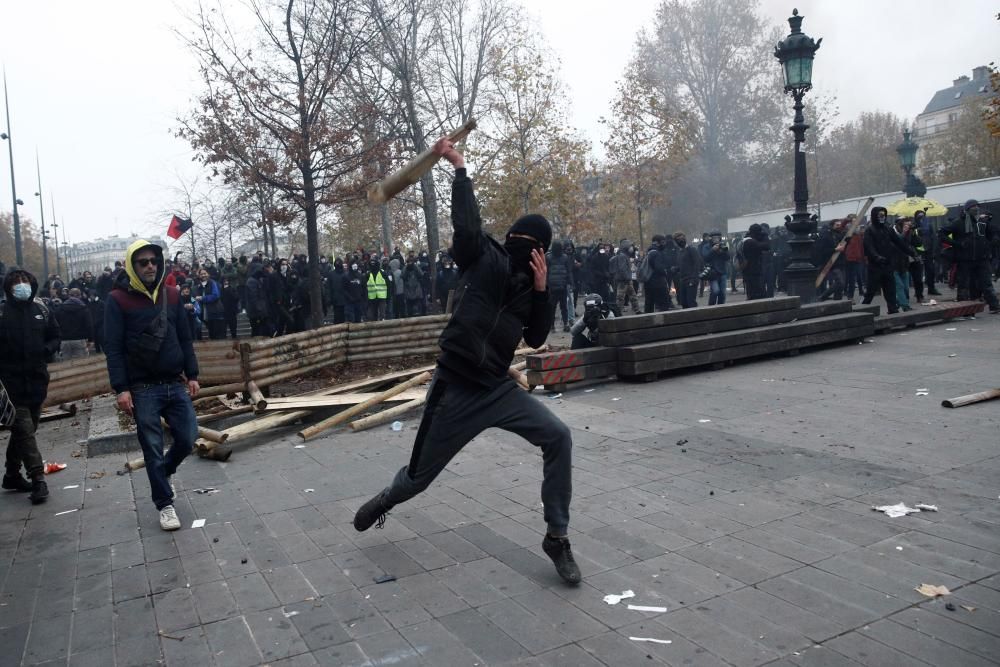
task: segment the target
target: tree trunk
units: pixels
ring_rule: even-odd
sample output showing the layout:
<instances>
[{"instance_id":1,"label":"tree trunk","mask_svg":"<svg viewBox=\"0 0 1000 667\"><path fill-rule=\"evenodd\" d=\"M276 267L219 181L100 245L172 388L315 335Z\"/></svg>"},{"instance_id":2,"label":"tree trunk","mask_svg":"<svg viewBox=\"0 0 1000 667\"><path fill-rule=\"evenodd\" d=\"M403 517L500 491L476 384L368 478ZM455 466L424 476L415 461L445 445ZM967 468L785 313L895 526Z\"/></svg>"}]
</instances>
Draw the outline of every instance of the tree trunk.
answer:
<instances>
[{"instance_id":1,"label":"tree trunk","mask_svg":"<svg viewBox=\"0 0 1000 667\"><path fill-rule=\"evenodd\" d=\"M277 250L275 234L274 229L274 223L272 222L267 225L267 229L269 233L271 249L271 255L272 259L277 258L278 253Z\"/></svg>"},{"instance_id":2,"label":"tree trunk","mask_svg":"<svg viewBox=\"0 0 1000 667\"><path fill-rule=\"evenodd\" d=\"M436 295L436 268L437 254L440 248L439 231L437 221L437 203L432 170L424 174L420 180L422 196L422 204L427 232L428 251L430 263L429 267L431 283L431 294Z\"/></svg>"},{"instance_id":3,"label":"tree trunk","mask_svg":"<svg viewBox=\"0 0 1000 667\"><path fill-rule=\"evenodd\" d=\"M392 230L391 219L388 204L384 203L378 206L381 219L382 242L386 255L391 254L393 242L392 237Z\"/></svg>"}]
</instances>

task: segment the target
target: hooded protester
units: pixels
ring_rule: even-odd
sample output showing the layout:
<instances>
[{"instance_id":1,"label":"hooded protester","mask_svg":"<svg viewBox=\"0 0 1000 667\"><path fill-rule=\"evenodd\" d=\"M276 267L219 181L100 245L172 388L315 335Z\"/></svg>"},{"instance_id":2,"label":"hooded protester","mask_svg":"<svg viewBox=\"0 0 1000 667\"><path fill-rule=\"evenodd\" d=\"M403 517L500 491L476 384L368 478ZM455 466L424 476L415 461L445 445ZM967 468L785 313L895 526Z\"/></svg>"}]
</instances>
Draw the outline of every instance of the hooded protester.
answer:
<instances>
[{"instance_id":1,"label":"hooded protester","mask_svg":"<svg viewBox=\"0 0 1000 667\"><path fill-rule=\"evenodd\" d=\"M38 286L36 278L28 271L13 266L2 281L6 302L0 302L0 382L15 410L6 452L5 472L2 482L2 489L31 493L29 498L33 504L44 503L49 494L44 477L43 462L35 436L49 381L47 365L60 349L60 333L58 323L53 313L37 298ZM21 476L20 468L24 466L28 479Z\"/></svg>"},{"instance_id":2,"label":"hooded protester","mask_svg":"<svg viewBox=\"0 0 1000 667\"><path fill-rule=\"evenodd\" d=\"M171 479L180 464L192 450L197 434L197 424L192 399L199 391L198 366L178 289L163 284L164 272L162 248L141 239L128 246L123 272L118 277L105 309L106 358L110 383L117 396L117 407L134 418L138 440L142 449L153 502L159 512L159 520L162 530L177 530L181 525L173 506L174 490ZM174 443L165 454L162 418L169 424Z\"/></svg>"},{"instance_id":3,"label":"hooded protester","mask_svg":"<svg viewBox=\"0 0 1000 667\"><path fill-rule=\"evenodd\" d=\"M208 269L200 269L198 279L192 289L193 298L199 303L201 312L201 319L207 327L209 338L213 340L220 340L225 338L225 309L221 299L222 295L218 280L213 277Z\"/></svg>"},{"instance_id":4,"label":"hooded protester","mask_svg":"<svg viewBox=\"0 0 1000 667\"><path fill-rule=\"evenodd\" d=\"M397 257L398 251L398 247L392 258L389 262L389 272L392 278L392 286L391 297L393 318L398 319L405 317L406 312L405 305L405 288L402 278L402 271L403 261L401 256Z\"/></svg>"},{"instance_id":5,"label":"hooded protester","mask_svg":"<svg viewBox=\"0 0 1000 667\"><path fill-rule=\"evenodd\" d=\"M420 315L424 310L424 299L422 283L423 273L420 264L412 253L407 257L405 266L402 272L402 278L404 290L404 296L406 304L406 313L408 317L412 317Z\"/></svg>"},{"instance_id":6,"label":"hooded protester","mask_svg":"<svg viewBox=\"0 0 1000 667\"><path fill-rule=\"evenodd\" d=\"M93 338L93 325L90 308L84 303L80 289L71 288L68 297L54 313L59 324L62 342L60 359L67 360L88 356L88 340Z\"/></svg>"},{"instance_id":7,"label":"hooded protester","mask_svg":"<svg viewBox=\"0 0 1000 667\"><path fill-rule=\"evenodd\" d=\"M512 225L502 245L483 231L479 206L462 157L446 137L435 143L433 150L456 167L452 191L452 255L460 270L452 314L440 338L441 353L408 465L401 468L389 486L359 508L354 518L355 529L363 532L377 523L381 528L388 510L424 491L460 450L481 432L494 426L520 435L541 449L544 463L541 494L547 531L541 548L552 559L560 576L569 583L579 583L581 576L567 537L571 491L571 434L568 427L511 379L508 369L520 340L535 348L544 342L549 331L550 317L545 254L551 243L552 229L547 219L537 214L524 215Z\"/></svg>"},{"instance_id":8,"label":"hooded protester","mask_svg":"<svg viewBox=\"0 0 1000 667\"><path fill-rule=\"evenodd\" d=\"M454 262L451 257L447 255L443 257L440 270L437 277L436 286L438 293L437 297L442 313L447 313L448 294L456 288L458 280L458 269L454 266Z\"/></svg>"},{"instance_id":9,"label":"hooded protester","mask_svg":"<svg viewBox=\"0 0 1000 667\"><path fill-rule=\"evenodd\" d=\"M677 291L678 301L683 308L697 307L697 290L701 280L700 275L703 268L703 261L698 249L687 244L686 237L683 232L675 232L672 239L679 248L677 265L678 269L677 279L678 283Z\"/></svg>"},{"instance_id":10,"label":"hooded protester","mask_svg":"<svg viewBox=\"0 0 1000 667\"><path fill-rule=\"evenodd\" d=\"M553 331L555 324L555 311L558 304L561 313L563 324L563 331L568 332L571 326L568 311L568 291L572 278L572 260L564 251L564 242L557 240L552 243L551 252L547 255L548 273L548 287L550 298L550 307L551 311L549 317L552 322Z\"/></svg>"},{"instance_id":11,"label":"hooded protester","mask_svg":"<svg viewBox=\"0 0 1000 667\"><path fill-rule=\"evenodd\" d=\"M750 226L740 247L741 254L744 259L742 271L747 300L765 299L767 295L764 281L765 255L770 254L770 240L767 233L760 224L755 223Z\"/></svg>"},{"instance_id":12,"label":"hooded protester","mask_svg":"<svg viewBox=\"0 0 1000 667\"><path fill-rule=\"evenodd\" d=\"M991 263L992 250L997 241L998 233L991 227L989 219L980 219L978 202L973 199L966 201L960 216L943 227L939 233L942 240L951 244L953 256L957 263L957 300L962 301L982 297L989 305L991 313L1000 313L1000 305L991 278Z\"/></svg>"},{"instance_id":13,"label":"hooded protester","mask_svg":"<svg viewBox=\"0 0 1000 667\"><path fill-rule=\"evenodd\" d=\"M368 263L369 270L366 281L368 305L368 321L384 320L386 316L386 304L389 293L389 281L385 272L381 270L379 260L372 255Z\"/></svg>"},{"instance_id":14,"label":"hooded protester","mask_svg":"<svg viewBox=\"0 0 1000 667\"><path fill-rule=\"evenodd\" d=\"M236 278L224 277L222 281L222 295L221 299L223 304L225 323L230 335L233 340L237 338L239 303L239 293L235 283Z\"/></svg>"},{"instance_id":15,"label":"hooded protester","mask_svg":"<svg viewBox=\"0 0 1000 667\"><path fill-rule=\"evenodd\" d=\"M269 337L274 333L270 319L270 312L267 288L265 282L263 264L254 262L249 265L247 274L246 293L244 304L250 324L252 336L260 336Z\"/></svg>"},{"instance_id":16,"label":"hooded protester","mask_svg":"<svg viewBox=\"0 0 1000 667\"><path fill-rule=\"evenodd\" d=\"M675 268L676 247L673 238L658 234L653 236L651 245L647 251L643 262L640 266L640 280L644 280L644 312L648 313L665 311L674 309L670 293L670 281Z\"/></svg>"},{"instance_id":17,"label":"hooded protester","mask_svg":"<svg viewBox=\"0 0 1000 667\"><path fill-rule=\"evenodd\" d=\"M865 233L864 240L865 257L868 263L867 290L863 303L870 304L880 289L885 300L888 315L899 311L896 293L896 287L893 262L893 258L900 252L905 255L914 255L913 251L894 230L890 228L887 222L887 209L883 207L873 207L871 211L871 223Z\"/></svg>"},{"instance_id":18,"label":"hooded protester","mask_svg":"<svg viewBox=\"0 0 1000 667\"><path fill-rule=\"evenodd\" d=\"M334 324L340 324L345 322L346 288L346 275L344 267L344 262L340 257L334 261L333 270L329 275L327 281L329 299L333 312Z\"/></svg>"},{"instance_id":19,"label":"hooded protester","mask_svg":"<svg viewBox=\"0 0 1000 667\"><path fill-rule=\"evenodd\" d=\"M726 292L727 274L730 262L730 254L728 246L720 231L712 231L706 237L705 241L700 245L699 250L705 265L709 269L706 273L703 269L703 275L707 274L710 292L709 305L720 305L726 303Z\"/></svg>"},{"instance_id":20,"label":"hooded protester","mask_svg":"<svg viewBox=\"0 0 1000 667\"><path fill-rule=\"evenodd\" d=\"M345 294L346 300L345 315L348 322L363 322L366 308L366 276L361 271L359 260L355 257L345 278Z\"/></svg>"}]
</instances>

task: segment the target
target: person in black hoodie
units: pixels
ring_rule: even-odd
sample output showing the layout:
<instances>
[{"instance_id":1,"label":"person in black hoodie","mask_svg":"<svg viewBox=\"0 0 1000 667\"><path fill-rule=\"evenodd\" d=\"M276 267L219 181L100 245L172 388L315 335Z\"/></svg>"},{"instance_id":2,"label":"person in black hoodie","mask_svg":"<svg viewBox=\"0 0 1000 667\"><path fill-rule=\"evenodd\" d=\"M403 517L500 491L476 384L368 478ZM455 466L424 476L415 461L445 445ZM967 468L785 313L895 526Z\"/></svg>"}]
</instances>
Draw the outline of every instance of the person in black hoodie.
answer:
<instances>
[{"instance_id":1,"label":"person in black hoodie","mask_svg":"<svg viewBox=\"0 0 1000 667\"><path fill-rule=\"evenodd\" d=\"M80 289L72 287L69 291L69 298L61 304L55 313L60 327L62 343L60 359L67 360L88 356L87 341L93 337L93 326L90 309L83 301Z\"/></svg>"},{"instance_id":2,"label":"person in black hoodie","mask_svg":"<svg viewBox=\"0 0 1000 667\"><path fill-rule=\"evenodd\" d=\"M697 291L700 281L700 277L703 267L703 261L698 249L687 244L685 233L676 231L673 236L674 241L679 248L677 267L677 279L678 285L677 289L678 301L683 309L697 307Z\"/></svg>"},{"instance_id":3,"label":"person in black hoodie","mask_svg":"<svg viewBox=\"0 0 1000 667\"><path fill-rule=\"evenodd\" d=\"M764 273L765 255L770 253L770 240L767 233L760 224L754 223L749 228L741 245L741 252L745 262L742 270L747 300L761 299L766 298L766 288L764 282Z\"/></svg>"},{"instance_id":4,"label":"person in black hoodie","mask_svg":"<svg viewBox=\"0 0 1000 667\"><path fill-rule=\"evenodd\" d=\"M864 235L864 248L868 266L867 290L863 303L870 304L880 289L886 302L888 315L899 311L896 293L893 259L897 251L912 257L915 253L894 230L890 229L886 222L887 209L883 207L873 207L871 211L871 223Z\"/></svg>"},{"instance_id":5,"label":"person in black hoodie","mask_svg":"<svg viewBox=\"0 0 1000 667\"><path fill-rule=\"evenodd\" d=\"M358 323L363 321L366 308L367 278L361 271L357 258L352 260L350 269L345 278L345 296L346 300L345 313L347 321Z\"/></svg>"},{"instance_id":6,"label":"person in black hoodie","mask_svg":"<svg viewBox=\"0 0 1000 667\"><path fill-rule=\"evenodd\" d=\"M251 262L247 274L245 306L251 329L251 336L259 336L270 337L273 331L269 316L270 312L267 288L263 265L257 262Z\"/></svg>"},{"instance_id":7,"label":"person in black hoodie","mask_svg":"<svg viewBox=\"0 0 1000 667\"><path fill-rule=\"evenodd\" d=\"M231 281L229 277L224 277L222 283L222 300L224 311L224 317L226 325L232 339L236 340L237 336L239 306L240 300L238 288Z\"/></svg>"},{"instance_id":8,"label":"person in black hoodie","mask_svg":"<svg viewBox=\"0 0 1000 667\"><path fill-rule=\"evenodd\" d=\"M333 318L334 324L340 324L345 322L346 289L346 277L344 269L344 264L342 258L335 258L333 271L328 274L327 285L329 296L331 306L333 310Z\"/></svg>"},{"instance_id":9,"label":"person in black hoodie","mask_svg":"<svg viewBox=\"0 0 1000 667\"><path fill-rule=\"evenodd\" d=\"M644 312L648 313L665 311L674 309L670 293L670 282L676 266L676 246L672 238L657 234L652 237L652 244L646 253L646 261L649 271L649 278L644 284Z\"/></svg>"},{"instance_id":10,"label":"person in black hoodie","mask_svg":"<svg viewBox=\"0 0 1000 667\"><path fill-rule=\"evenodd\" d=\"M563 242L556 239L552 244L550 253L547 257L548 271L548 286L550 297L551 318L554 331L555 319L555 312L557 305L560 309L563 323L563 331L567 333L570 329L567 307L568 299L567 300L568 291L572 277L572 261L569 255L565 254Z\"/></svg>"},{"instance_id":11,"label":"person in black hoodie","mask_svg":"<svg viewBox=\"0 0 1000 667\"><path fill-rule=\"evenodd\" d=\"M378 522L381 527L390 508L422 492L465 445L487 428L496 427L518 434L541 449L544 463L541 494L547 531L541 546L565 581L575 584L581 579L567 536L571 490L571 434L568 427L511 379L508 369L521 338L532 348L543 344L549 331L550 317L545 253L551 242L551 225L542 215L530 214L517 219L501 244L483 231L479 208L462 156L447 137L434 144L434 152L451 162L456 171L452 189L453 256L460 270L453 313L440 338L441 353L408 465L401 468L389 486L367 502L355 514L354 527L362 532Z\"/></svg>"},{"instance_id":12,"label":"person in black hoodie","mask_svg":"<svg viewBox=\"0 0 1000 667\"><path fill-rule=\"evenodd\" d=\"M34 504L44 503L48 496L48 489L44 480L43 461L37 445L35 434L46 395L49 379L47 363L53 360L60 347L59 325L53 313L37 298L38 286L36 278L25 270L13 266L4 278L3 287L6 302L0 302L0 382L14 408L13 421L10 425L10 437L6 451L5 472L2 482L3 489L30 493L29 499ZM22 477L20 470L23 465L31 482ZM5 406L0 403L0 413Z\"/></svg>"},{"instance_id":13,"label":"person in black hoodie","mask_svg":"<svg viewBox=\"0 0 1000 667\"><path fill-rule=\"evenodd\" d=\"M1000 304L990 277L991 269L990 265L993 248L999 239L988 219L980 219L978 201L969 199L964 205L961 215L941 228L939 232L942 240L951 244L957 264L957 297L958 301L982 298L989 304L990 312L995 314L1000 313Z\"/></svg>"}]
</instances>

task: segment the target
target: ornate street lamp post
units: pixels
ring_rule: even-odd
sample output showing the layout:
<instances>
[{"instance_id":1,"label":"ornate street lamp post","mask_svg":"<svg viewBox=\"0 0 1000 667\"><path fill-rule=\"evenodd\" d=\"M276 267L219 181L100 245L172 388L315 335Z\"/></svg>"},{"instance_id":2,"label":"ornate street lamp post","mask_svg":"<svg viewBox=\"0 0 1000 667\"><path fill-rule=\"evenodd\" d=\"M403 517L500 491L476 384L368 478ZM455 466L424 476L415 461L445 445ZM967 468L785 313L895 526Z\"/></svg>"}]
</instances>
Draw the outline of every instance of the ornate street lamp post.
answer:
<instances>
[{"instance_id":1,"label":"ornate street lamp post","mask_svg":"<svg viewBox=\"0 0 1000 667\"><path fill-rule=\"evenodd\" d=\"M790 233L790 260L786 270L787 294L798 296L803 303L814 302L816 293L815 285L816 269L811 260L813 240L809 234L816 232L817 222L811 219L807 209L808 193L806 169L805 132L809 126L804 122L802 97L812 86L811 80L813 59L823 39L814 40L801 31L802 18L794 8L793 15L788 20L792 32L776 45L774 54L783 67L785 93L793 95L795 113L793 125L789 128L794 134L794 195L795 211L785 225Z\"/></svg>"},{"instance_id":2,"label":"ornate street lamp post","mask_svg":"<svg viewBox=\"0 0 1000 667\"><path fill-rule=\"evenodd\" d=\"M900 159L900 164L906 175L906 179L904 185L904 194L908 197L922 197L926 195L927 190L926 186L921 179L913 174L916 163L916 154L920 146L911 140L911 131L904 128L903 133L904 141L896 149Z\"/></svg>"},{"instance_id":3,"label":"ornate street lamp post","mask_svg":"<svg viewBox=\"0 0 1000 667\"><path fill-rule=\"evenodd\" d=\"M23 205L23 202L17 198L16 185L14 169L14 159L12 145L10 116L7 89L6 75L4 70L3 77L7 128L6 132L0 133L0 139L6 140L8 144L9 160L10 164L13 207L12 213L15 249L15 259L16 265L23 268L23 253L18 205Z\"/></svg>"}]
</instances>

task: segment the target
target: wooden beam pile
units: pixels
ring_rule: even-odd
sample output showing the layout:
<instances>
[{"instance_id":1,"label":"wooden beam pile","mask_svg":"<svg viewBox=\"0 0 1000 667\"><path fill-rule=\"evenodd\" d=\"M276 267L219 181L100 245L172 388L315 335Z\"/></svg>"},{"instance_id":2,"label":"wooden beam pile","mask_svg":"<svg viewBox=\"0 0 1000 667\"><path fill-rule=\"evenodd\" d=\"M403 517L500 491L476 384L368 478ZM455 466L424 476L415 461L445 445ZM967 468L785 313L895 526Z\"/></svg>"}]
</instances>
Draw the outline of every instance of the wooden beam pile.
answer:
<instances>
[{"instance_id":1,"label":"wooden beam pile","mask_svg":"<svg viewBox=\"0 0 1000 667\"><path fill-rule=\"evenodd\" d=\"M980 301L961 301L959 302L942 302L935 305L914 305L912 310L905 312L901 311L893 314L878 315L875 319L874 324L875 332L881 334L899 328L914 328L919 325L941 322L946 322L956 318L972 316L984 310L987 305Z\"/></svg>"}]
</instances>

